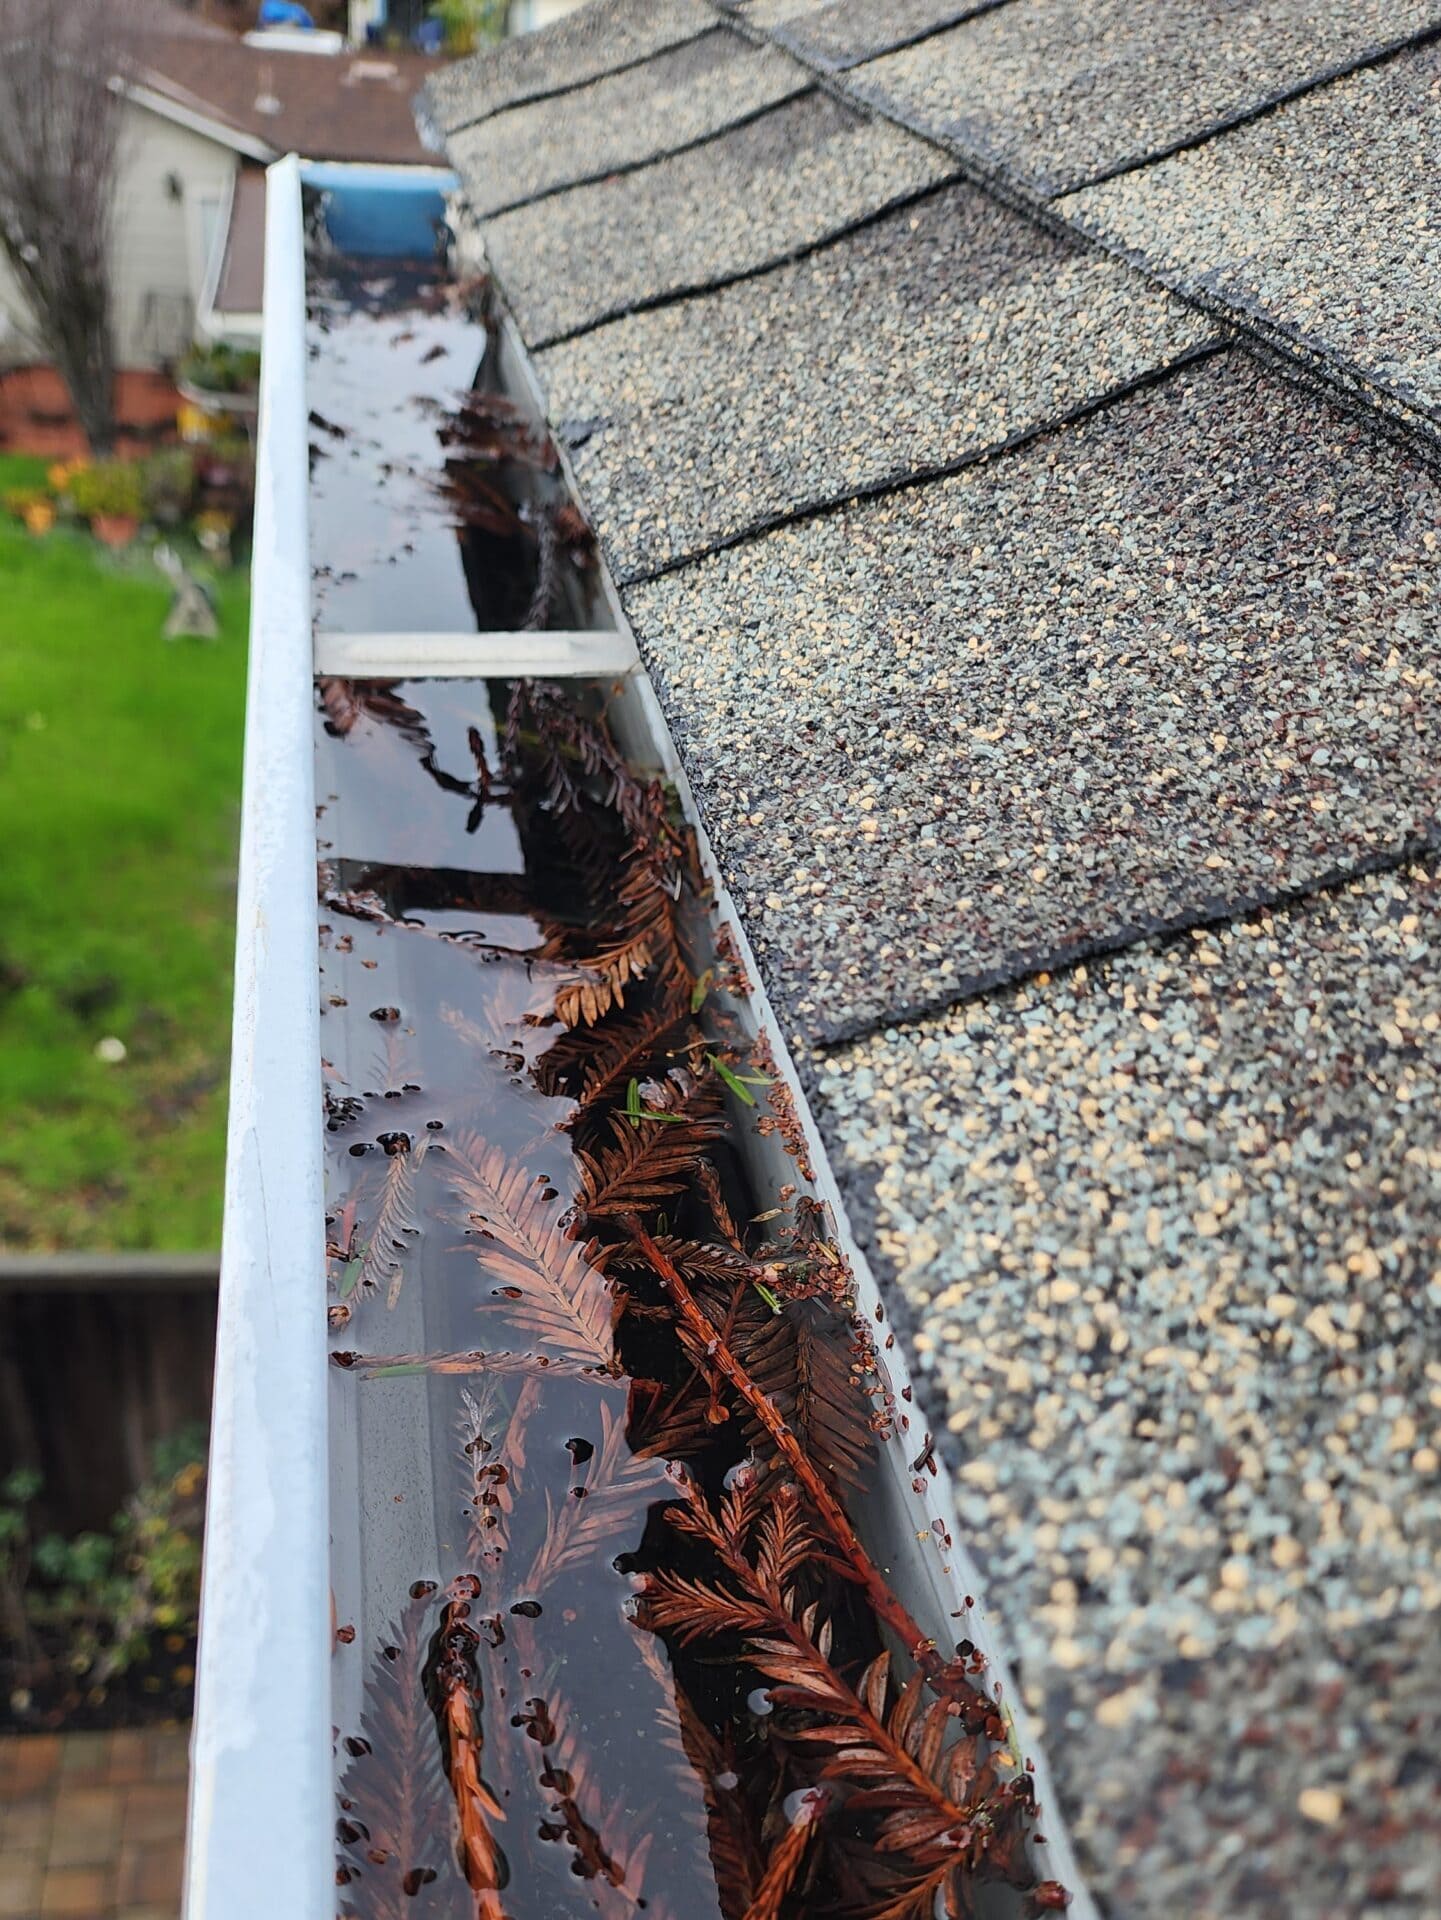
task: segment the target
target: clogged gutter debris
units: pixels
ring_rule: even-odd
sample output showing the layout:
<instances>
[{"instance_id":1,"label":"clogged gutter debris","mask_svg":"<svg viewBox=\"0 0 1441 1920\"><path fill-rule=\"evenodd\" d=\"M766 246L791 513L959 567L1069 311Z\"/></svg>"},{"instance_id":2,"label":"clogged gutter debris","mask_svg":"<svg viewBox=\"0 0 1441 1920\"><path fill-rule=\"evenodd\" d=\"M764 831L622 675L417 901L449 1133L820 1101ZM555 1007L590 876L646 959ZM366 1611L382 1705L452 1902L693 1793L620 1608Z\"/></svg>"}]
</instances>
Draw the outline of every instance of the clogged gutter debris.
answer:
<instances>
[{"instance_id":1,"label":"clogged gutter debris","mask_svg":"<svg viewBox=\"0 0 1441 1920\"><path fill-rule=\"evenodd\" d=\"M665 783L633 766L611 731L609 688L527 682L387 685L329 680L321 686L322 906L336 1454L348 1456L334 1517L337 1548L338 1900L349 1920L475 1915L478 1920L711 1920L910 1920L1059 1910L1068 1895L1031 1866L1039 1810L982 1656L913 1615L914 1590L875 1558L866 1508L900 1438L884 1365L825 1210L811 1194L803 1133L768 1050L753 1038L743 975L716 928L690 831ZM763 1187L756 1170L778 1145L788 1177Z\"/></svg>"}]
</instances>

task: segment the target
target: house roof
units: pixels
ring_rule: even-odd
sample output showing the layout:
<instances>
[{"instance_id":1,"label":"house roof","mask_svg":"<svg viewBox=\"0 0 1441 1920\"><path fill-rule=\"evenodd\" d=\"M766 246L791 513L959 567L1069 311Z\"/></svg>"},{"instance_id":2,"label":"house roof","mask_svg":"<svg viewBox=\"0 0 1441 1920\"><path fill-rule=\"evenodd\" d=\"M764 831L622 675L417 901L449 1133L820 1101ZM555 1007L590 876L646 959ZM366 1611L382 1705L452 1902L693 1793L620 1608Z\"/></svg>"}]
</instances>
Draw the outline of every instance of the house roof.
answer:
<instances>
[{"instance_id":1,"label":"house roof","mask_svg":"<svg viewBox=\"0 0 1441 1920\"><path fill-rule=\"evenodd\" d=\"M139 62L143 84L183 109L199 112L277 154L294 150L313 160L435 164L437 156L425 147L415 125L414 101L436 69L433 61L407 53L320 55L252 45L219 32L196 33L193 22L173 29L167 14L164 30L146 33Z\"/></svg>"},{"instance_id":2,"label":"house roof","mask_svg":"<svg viewBox=\"0 0 1441 1920\"><path fill-rule=\"evenodd\" d=\"M810 1093L859 1233L910 1335L928 1415L962 1480L968 1538L984 1565L1095 1890L1111 1916L1428 1913L1441 1863L1434 1749L1441 1719L1441 922L1438 845L1438 177L1428 145L1441 71L1441 0L887 0L753 0L747 5L601 0L556 28L444 75L431 97L542 383Z\"/></svg>"}]
</instances>

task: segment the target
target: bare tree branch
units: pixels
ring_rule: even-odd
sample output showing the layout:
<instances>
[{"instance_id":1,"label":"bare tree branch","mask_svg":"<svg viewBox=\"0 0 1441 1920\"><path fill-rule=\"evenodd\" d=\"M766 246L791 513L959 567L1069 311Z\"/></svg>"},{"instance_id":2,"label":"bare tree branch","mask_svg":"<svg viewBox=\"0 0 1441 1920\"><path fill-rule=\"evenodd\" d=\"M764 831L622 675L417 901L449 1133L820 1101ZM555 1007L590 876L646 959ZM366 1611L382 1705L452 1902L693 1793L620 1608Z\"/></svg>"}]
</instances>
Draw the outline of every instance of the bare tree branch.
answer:
<instances>
[{"instance_id":1,"label":"bare tree branch","mask_svg":"<svg viewBox=\"0 0 1441 1920\"><path fill-rule=\"evenodd\" d=\"M112 325L111 242L123 105L119 84L133 64L135 15L128 0L0 0L0 245L29 308L31 322L63 379L92 449L106 451L114 441L114 350Z\"/></svg>"}]
</instances>

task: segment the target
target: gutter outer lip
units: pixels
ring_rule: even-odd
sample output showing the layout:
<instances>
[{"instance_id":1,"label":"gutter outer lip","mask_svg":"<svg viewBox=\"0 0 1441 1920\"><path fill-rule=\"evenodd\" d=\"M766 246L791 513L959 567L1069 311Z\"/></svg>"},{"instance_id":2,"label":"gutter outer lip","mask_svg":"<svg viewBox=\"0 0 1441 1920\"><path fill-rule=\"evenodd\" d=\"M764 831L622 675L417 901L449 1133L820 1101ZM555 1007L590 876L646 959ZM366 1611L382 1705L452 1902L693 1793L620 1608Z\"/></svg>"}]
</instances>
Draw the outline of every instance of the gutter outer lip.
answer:
<instances>
[{"instance_id":1,"label":"gutter outer lip","mask_svg":"<svg viewBox=\"0 0 1441 1920\"><path fill-rule=\"evenodd\" d=\"M323 1185L321 1168L319 984L315 957L314 802L302 206L300 163L293 154L268 169L265 304L253 587L238 896L234 1018L207 1536L203 1572L184 1898L184 1920L254 1920L258 1900L287 1920L327 1920L334 1910L331 1751Z\"/></svg>"}]
</instances>

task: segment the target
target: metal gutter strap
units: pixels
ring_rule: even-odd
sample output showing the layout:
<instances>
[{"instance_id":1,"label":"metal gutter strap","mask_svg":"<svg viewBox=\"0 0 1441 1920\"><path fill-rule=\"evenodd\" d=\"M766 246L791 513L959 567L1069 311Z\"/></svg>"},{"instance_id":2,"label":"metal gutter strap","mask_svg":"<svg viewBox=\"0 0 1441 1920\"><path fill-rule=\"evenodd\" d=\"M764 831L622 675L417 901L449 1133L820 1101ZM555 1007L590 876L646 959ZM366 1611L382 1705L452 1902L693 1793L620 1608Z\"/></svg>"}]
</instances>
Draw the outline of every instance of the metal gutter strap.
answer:
<instances>
[{"instance_id":1,"label":"metal gutter strap","mask_svg":"<svg viewBox=\"0 0 1441 1920\"><path fill-rule=\"evenodd\" d=\"M287 1920L327 1920L333 1909L326 1388L315 870L305 380L303 224L299 162L291 155L268 170L265 306L237 940L232 1066L207 1535L203 1579L184 1905L185 1920L252 1920L260 1907Z\"/></svg>"}]
</instances>

